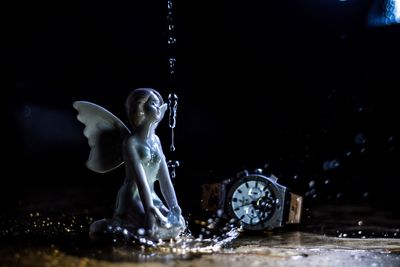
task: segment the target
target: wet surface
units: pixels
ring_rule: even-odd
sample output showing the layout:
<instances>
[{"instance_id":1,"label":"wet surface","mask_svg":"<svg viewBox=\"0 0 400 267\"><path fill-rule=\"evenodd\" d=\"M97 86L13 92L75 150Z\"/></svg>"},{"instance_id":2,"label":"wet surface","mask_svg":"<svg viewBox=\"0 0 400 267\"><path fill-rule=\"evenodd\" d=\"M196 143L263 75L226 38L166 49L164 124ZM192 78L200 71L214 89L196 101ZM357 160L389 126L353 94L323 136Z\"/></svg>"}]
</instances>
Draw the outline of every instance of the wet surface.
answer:
<instances>
[{"instance_id":1,"label":"wet surface","mask_svg":"<svg viewBox=\"0 0 400 267\"><path fill-rule=\"evenodd\" d=\"M27 247L15 246L5 247L0 250L0 263L4 266L146 266L246 266L363 266L400 266L400 239L361 239L339 238L330 237L296 231L274 234L269 234L261 236L240 237L227 245L214 250L210 249L200 250L202 245L198 244L197 250L168 242L156 249L113 246L95 246L87 244L86 249L78 246L73 250L69 250L56 245Z\"/></svg>"},{"instance_id":2,"label":"wet surface","mask_svg":"<svg viewBox=\"0 0 400 267\"><path fill-rule=\"evenodd\" d=\"M26 214L3 214L0 218L1 225L0 266L166 266L316 266L400 266L400 220L393 213L381 211L372 211L370 207L360 206L322 206L305 213L305 222L299 225L292 225L271 231L253 233L237 231L233 224L216 217L210 218L205 221L192 219L188 221L191 232L181 238L150 245L144 242L125 240L119 236L112 240L92 241L88 238L88 228L94 217L92 213L84 210L75 214L61 213L30 212Z\"/></svg>"}]
</instances>

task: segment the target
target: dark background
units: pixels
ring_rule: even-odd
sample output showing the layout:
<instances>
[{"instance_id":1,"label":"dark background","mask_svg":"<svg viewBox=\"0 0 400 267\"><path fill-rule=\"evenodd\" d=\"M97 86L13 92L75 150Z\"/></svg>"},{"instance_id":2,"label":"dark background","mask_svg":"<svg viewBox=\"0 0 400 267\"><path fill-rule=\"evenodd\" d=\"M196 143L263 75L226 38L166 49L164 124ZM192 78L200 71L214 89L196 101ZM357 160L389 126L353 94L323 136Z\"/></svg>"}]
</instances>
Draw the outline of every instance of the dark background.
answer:
<instances>
[{"instance_id":1,"label":"dark background","mask_svg":"<svg viewBox=\"0 0 400 267\"><path fill-rule=\"evenodd\" d=\"M4 164L1 185L2 209L55 208L67 211L77 206L91 208L107 207L111 211L119 187L123 180L123 167L104 175L93 173L84 166L90 150L71 103L76 100L87 100L103 106L125 121L124 100L133 87L155 87L165 98L173 91L179 98L176 134L176 152L169 152L170 134L165 119L158 130L167 158L181 161L174 182L178 197L185 213L196 213L199 209L201 184L210 181L219 181L231 177L244 168L252 169L268 165L270 170L295 192L305 196L307 208L322 204L363 204L398 211L396 196L400 185L398 165L399 154L398 99L400 29L398 25L368 26L367 19L373 5L371 1L218 1L175 1L174 20L177 43L172 47L167 44L167 1L15 1L6 11L10 15L5 26L6 45L3 52L7 81L3 93L7 98L2 102L6 109L3 143ZM167 59L172 56L176 57L175 74L171 75Z\"/></svg>"}]
</instances>

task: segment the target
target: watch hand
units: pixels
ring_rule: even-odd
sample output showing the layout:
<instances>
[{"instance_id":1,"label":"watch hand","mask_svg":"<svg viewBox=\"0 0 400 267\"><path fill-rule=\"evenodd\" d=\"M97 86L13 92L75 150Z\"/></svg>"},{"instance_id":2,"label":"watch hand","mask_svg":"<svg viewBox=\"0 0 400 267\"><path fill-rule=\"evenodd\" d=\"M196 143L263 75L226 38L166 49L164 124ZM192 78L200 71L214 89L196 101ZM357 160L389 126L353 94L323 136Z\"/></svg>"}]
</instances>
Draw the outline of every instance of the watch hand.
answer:
<instances>
[{"instance_id":1,"label":"watch hand","mask_svg":"<svg viewBox=\"0 0 400 267\"><path fill-rule=\"evenodd\" d=\"M240 206L235 207L237 208L240 208L254 204L252 203L247 203Z\"/></svg>"},{"instance_id":2,"label":"watch hand","mask_svg":"<svg viewBox=\"0 0 400 267\"><path fill-rule=\"evenodd\" d=\"M253 206L257 205L257 203L259 200L259 199L257 200L249 200L245 202L244 200L242 203L243 205L236 207L238 208L250 205L254 205Z\"/></svg>"}]
</instances>

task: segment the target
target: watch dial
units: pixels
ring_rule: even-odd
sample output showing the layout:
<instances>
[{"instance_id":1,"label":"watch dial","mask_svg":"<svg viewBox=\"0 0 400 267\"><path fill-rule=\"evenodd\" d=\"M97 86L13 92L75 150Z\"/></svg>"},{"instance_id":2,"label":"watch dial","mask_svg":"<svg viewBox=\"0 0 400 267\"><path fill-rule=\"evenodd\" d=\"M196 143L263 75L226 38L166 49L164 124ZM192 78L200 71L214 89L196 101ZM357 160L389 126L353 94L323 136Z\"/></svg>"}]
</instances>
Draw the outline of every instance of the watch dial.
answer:
<instances>
[{"instance_id":1,"label":"watch dial","mask_svg":"<svg viewBox=\"0 0 400 267\"><path fill-rule=\"evenodd\" d=\"M255 178L248 178L241 180L234 184L230 191L229 197L230 213L244 224L245 228L252 229L260 229L265 228L264 222L268 221L274 213L278 201L272 189L272 184L266 179Z\"/></svg>"}]
</instances>

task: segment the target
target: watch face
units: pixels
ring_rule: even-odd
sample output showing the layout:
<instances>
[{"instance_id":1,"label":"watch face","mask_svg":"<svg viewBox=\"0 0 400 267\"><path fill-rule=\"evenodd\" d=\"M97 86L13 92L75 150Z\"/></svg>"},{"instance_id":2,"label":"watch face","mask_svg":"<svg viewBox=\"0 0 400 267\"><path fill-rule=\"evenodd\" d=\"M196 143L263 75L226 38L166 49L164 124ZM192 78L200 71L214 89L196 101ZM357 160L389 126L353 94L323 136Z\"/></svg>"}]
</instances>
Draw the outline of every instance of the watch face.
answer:
<instances>
[{"instance_id":1,"label":"watch face","mask_svg":"<svg viewBox=\"0 0 400 267\"><path fill-rule=\"evenodd\" d=\"M267 228L270 226L270 221L274 215L277 209L280 209L279 199L276 195L277 192L273 183L263 176L254 175L241 178L233 184L228 193L227 198L228 198L227 207L228 212L231 216L240 221L245 229L252 230L259 230Z\"/></svg>"}]
</instances>

